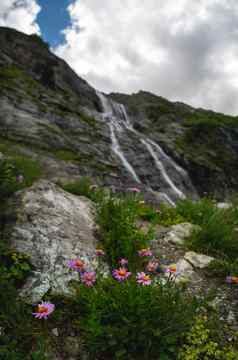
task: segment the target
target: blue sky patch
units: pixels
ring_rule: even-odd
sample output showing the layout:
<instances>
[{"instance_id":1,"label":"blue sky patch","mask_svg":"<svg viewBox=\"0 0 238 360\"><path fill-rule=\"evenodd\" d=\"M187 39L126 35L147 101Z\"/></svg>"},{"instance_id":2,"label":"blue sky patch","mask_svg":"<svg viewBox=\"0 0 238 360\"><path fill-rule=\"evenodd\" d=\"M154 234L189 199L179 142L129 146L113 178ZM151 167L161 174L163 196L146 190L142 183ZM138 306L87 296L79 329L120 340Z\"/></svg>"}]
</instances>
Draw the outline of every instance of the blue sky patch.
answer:
<instances>
[{"instance_id":1,"label":"blue sky patch","mask_svg":"<svg viewBox=\"0 0 238 360\"><path fill-rule=\"evenodd\" d=\"M54 47L63 42L64 38L61 32L64 29L70 24L70 18L67 9L68 5L73 1L67 0L37 0L42 9L37 18L37 22L40 27L43 39L50 44L51 47Z\"/></svg>"}]
</instances>

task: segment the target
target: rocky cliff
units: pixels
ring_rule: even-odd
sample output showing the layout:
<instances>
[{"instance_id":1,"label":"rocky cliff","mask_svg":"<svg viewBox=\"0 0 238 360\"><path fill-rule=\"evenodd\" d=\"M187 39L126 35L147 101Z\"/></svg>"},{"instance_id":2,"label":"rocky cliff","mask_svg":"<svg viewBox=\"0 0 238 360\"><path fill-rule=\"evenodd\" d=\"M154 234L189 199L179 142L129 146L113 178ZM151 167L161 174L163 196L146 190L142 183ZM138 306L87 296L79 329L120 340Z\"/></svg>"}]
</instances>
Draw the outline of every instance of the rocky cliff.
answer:
<instances>
[{"instance_id":1,"label":"rocky cliff","mask_svg":"<svg viewBox=\"0 0 238 360\"><path fill-rule=\"evenodd\" d=\"M194 197L210 192L220 198L226 197L238 190L238 118L194 108L181 103L174 103L149 93L141 92L132 95L112 94L106 96L97 92L85 81L77 76L67 64L50 52L47 45L36 35L28 36L11 29L0 27L0 151L6 155L21 154L39 161L43 170L43 177L55 180L63 178L72 179L86 175L92 177L98 183L115 187L136 186L159 193L170 202L174 202L185 196Z\"/></svg>"}]
</instances>

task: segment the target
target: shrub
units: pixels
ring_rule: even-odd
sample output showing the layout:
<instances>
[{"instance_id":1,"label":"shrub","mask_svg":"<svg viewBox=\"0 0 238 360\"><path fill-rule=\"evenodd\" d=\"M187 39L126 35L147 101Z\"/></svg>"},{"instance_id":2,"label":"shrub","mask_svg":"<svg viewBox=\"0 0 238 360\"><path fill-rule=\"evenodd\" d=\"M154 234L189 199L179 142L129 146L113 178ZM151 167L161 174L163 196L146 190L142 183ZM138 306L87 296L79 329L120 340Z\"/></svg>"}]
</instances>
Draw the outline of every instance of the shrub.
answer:
<instances>
[{"instance_id":1,"label":"shrub","mask_svg":"<svg viewBox=\"0 0 238 360\"><path fill-rule=\"evenodd\" d=\"M127 258L135 270L138 260L137 251L141 248L146 247L153 236L153 232L152 229L145 234L144 232L140 231L136 225L136 221L138 217L138 202L135 196L131 196L114 197L110 196L104 198L100 204L98 211L98 222L101 232L102 241L107 254L109 264L113 267L116 265L119 258Z\"/></svg>"},{"instance_id":2,"label":"shrub","mask_svg":"<svg viewBox=\"0 0 238 360\"><path fill-rule=\"evenodd\" d=\"M230 215L231 215L231 211L218 209L212 216L207 218L206 222L203 223L201 229L193 232L190 238L186 241L186 245L193 250L198 251L202 251L209 254L214 255L221 257L227 257L231 259L237 258L238 254L238 246L237 237L235 229L233 220Z\"/></svg>"},{"instance_id":3,"label":"shrub","mask_svg":"<svg viewBox=\"0 0 238 360\"><path fill-rule=\"evenodd\" d=\"M230 346L224 346L221 341L221 334L223 334L224 329L219 328L220 334L217 333L217 328L214 327L218 325L217 321L212 327L207 318L208 317L198 316L192 328L187 335L186 342L179 354L178 359L181 360L234 360L238 359L238 351Z\"/></svg>"},{"instance_id":4,"label":"shrub","mask_svg":"<svg viewBox=\"0 0 238 360\"><path fill-rule=\"evenodd\" d=\"M33 182L40 177L41 173L40 166L34 161L26 157L20 156L14 156L16 157L11 157L7 159L0 161L0 195L2 200L7 198L16 191L28 186L32 185ZM20 174L22 177L22 181L18 182L18 177Z\"/></svg>"},{"instance_id":5,"label":"shrub","mask_svg":"<svg viewBox=\"0 0 238 360\"><path fill-rule=\"evenodd\" d=\"M184 222L185 220L181 214L177 211L177 208L171 207L161 203L159 211L160 209L160 211L157 215L157 223L162 224L160 225L168 226Z\"/></svg>"},{"instance_id":6,"label":"shrub","mask_svg":"<svg viewBox=\"0 0 238 360\"><path fill-rule=\"evenodd\" d=\"M190 328L197 305L195 301L183 295L181 291L174 283L169 281L165 284L146 286L139 286L134 279L128 280L120 283L113 279L108 278L97 282L94 288L90 288L80 285L77 297L74 304L74 313L81 315L80 324L85 335L86 343L92 359L97 355L98 359L112 358L119 359L176 359L176 350L183 338L184 333Z\"/></svg>"},{"instance_id":7,"label":"shrub","mask_svg":"<svg viewBox=\"0 0 238 360\"><path fill-rule=\"evenodd\" d=\"M215 259L217 260L213 260L209 265L207 270L208 270L207 274L208 276L212 276L221 277L223 280L224 282L224 278L227 276L238 276L238 260L236 259L233 261L232 261L228 259Z\"/></svg>"},{"instance_id":8,"label":"shrub","mask_svg":"<svg viewBox=\"0 0 238 360\"><path fill-rule=\"evenodd\" d=\"M78 196L84 196L88 198L97 203L100 203L102 200L106 195L105 191L103 189L99 188L95 185L93 185L89 177L82 177L80 180L64 184L59 184L63 189L64 190Z\"/></svg>"},{"instance_id":9,"label":"shrub","mask_svg":"<svg viewBox=\"0 0 238 360\"><path fill-rule=\"evenodd\" d=\"M193 201L188 199L184 200L178 201L176 208L176 213L182 217L186 221L193 223L193 224L202 225L208 221L211 217L219 211L212 200L208 198L204 198L197 201Z\"/></svg>"},{"instance_id":10,"label":"shrub","mask_svg":"<svg viewBox=\"0 0 238 360\"><path fill-rule=\"evenodd\" d=\"M8 197L17 190L18 186L17 182L16 181L16 170L11 162L5 160L0 162L0 193L1 199L5 199Z\"/></svg>"}]
</instances>

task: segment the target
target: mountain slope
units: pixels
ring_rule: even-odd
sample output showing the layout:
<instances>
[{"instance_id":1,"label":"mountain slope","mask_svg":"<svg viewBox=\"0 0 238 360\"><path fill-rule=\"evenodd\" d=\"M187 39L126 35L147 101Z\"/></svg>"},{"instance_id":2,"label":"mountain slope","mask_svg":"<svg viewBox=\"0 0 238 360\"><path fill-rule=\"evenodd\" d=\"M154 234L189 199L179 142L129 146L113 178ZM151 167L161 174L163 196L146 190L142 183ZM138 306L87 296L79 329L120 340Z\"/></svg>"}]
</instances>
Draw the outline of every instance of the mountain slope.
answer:
<instances>
[{"instance_id":1,"label":"mountain slope","mask_svg":"<svg viewBox=\"0 0 238 360\"><path fill-rule=\"evenodd\" d=\"M216 195L221 198L234 192L237 192L238 186L238 168L237 164L238 156L238 117L235 117L202 109L196 109L183 103L175 102L171 102L163 98L147 92L142 91L136 94L129 95L114 93L110 95L112 99L124 104L127 108L130 115L134 122L134 127L153 139L159 141L164 150L178 162L181 166L187 170L192 181L200 195L208 193Z\"/></svg>"},{"instance_id":2,"label":"mountain slope","mask_svg":"<svg viewBox=\"0 0 238 360\"><path fill-rule=\"evenodd\" d=\"M238 122L237 118L190 107L184 104L172 102L149 93L141 92L132 95L112 94L107 97L99 94L85 81L77 76L67 64L50 52L47 45L36 35L29 36L8 28L0 28L0 151L8 155L23 154L39 161L43 168L44 177L56 180L63 178L71 180L80 176L88 175L101 184L119 187L138 185L143 188L147 188L164 193L175 200L183 193L188 196L195 196L197 192L201 195L205 192L216 194L220 199L238 190ZM107 110L103 104L102 96L110 104ZM182 170L187 174L182 176ZM133 176L133 170L137 177Z\"/></svg>"}]
</instances>

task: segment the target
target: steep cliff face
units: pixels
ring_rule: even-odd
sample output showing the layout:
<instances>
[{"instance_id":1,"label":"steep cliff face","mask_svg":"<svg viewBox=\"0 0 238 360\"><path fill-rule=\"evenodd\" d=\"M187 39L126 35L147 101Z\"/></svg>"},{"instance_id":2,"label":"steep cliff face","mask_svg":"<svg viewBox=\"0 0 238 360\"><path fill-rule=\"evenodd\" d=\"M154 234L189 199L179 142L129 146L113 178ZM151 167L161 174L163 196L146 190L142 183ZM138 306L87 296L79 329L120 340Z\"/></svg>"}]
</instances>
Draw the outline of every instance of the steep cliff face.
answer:
<instances>
[{"instance_id":1,"label":"steep cliff face","mask_svg":"<svg viewBox=\"0 0 238 360\"><path fill-rule=\"evenodd\" d=\"M160 192L172 202L185 196L194 196L207 192L215 193L222 198L238 189L238 169L236 165L238 158L238 119L202 110L197 110L184 104L170 102L160 97L144 92L133 95L113 94L106 96L97 92L85 81L77 76L65 62L51 53L45 43L35 35L29 36L7 28L0 28L0 151L8 155L23 154L38 160L43 168L43 174L46 178L55 179L64 178L71 179L86 175L90 176L99 183L118 187L137 186Z\"/></svg>"},{"instance_id":2,"label":"steep cliff face","mask_svg":"<svg viewBox=\"0 0 238 360\"><path fill-rule=\"evenodd\" d=\"M131 96L115 93L109 95L112 99L125 105L134 124L134 127L154 140L160 143L165 152L187 171L192 182L200 195L207 194L212 194L220 198L228 196L238 190L238 168L237 164L238 156L238 117L230 116L206 110L193 108L185 104L177 102L170 102L163 98L150 93L142 91Z\"/></svg>"}]
</instances>

